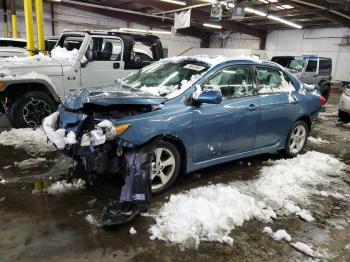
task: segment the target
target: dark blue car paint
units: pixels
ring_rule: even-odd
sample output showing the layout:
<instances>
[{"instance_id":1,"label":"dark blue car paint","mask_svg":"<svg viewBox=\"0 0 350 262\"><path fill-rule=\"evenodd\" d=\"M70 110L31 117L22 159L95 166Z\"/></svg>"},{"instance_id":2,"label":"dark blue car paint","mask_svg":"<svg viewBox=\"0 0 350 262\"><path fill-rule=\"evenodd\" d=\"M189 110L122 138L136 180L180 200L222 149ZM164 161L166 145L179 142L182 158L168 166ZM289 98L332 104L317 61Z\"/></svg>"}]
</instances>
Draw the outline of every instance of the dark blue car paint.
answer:
<instances>
[{"instance_id":1,"label":"dark blue car paint","mask_svg":"<svg viewBox=\"0 0 350 262\"><path fill-rule=\"evenodd\" d=\"M127 123L132 126L123 134L117 140L120 145L127 147L140 146L159 136L169 136L178 140L183 144L186 151L186 173L199 169L244 157L279 150L285 148L286 138L291 127L299 118L306 117L311 122L316 118L321 107L318 96L311 94L303 95L298 92L302 85L300 81L277 64L269 62L240 61L234 60L220 64L212 68L186 91L177 97L169 100L149 98L118 98L120 103L129 104L138 99L145 101L151 101L156 104L162 103L162 107L153 111L117 120L109 119L116 125ZM187 105L186 101L190 98L198 85L202 85L205 81L219 70L225 67L238 64L251 65L259 65L270 66L282 70L290 78L296 89L292 94L294 101L290 103L288 93L279 93L264 95L259 95L222 101L219 105L211 104ZM81 107L82 99L78 98L75 103L81 103L69 109ZM65 118L63 106L61 108L61 117ZM61 120L61 128L65 128L65 121ZM105 119L94 119L99 122Z\"/></svg>"}]
</instances>

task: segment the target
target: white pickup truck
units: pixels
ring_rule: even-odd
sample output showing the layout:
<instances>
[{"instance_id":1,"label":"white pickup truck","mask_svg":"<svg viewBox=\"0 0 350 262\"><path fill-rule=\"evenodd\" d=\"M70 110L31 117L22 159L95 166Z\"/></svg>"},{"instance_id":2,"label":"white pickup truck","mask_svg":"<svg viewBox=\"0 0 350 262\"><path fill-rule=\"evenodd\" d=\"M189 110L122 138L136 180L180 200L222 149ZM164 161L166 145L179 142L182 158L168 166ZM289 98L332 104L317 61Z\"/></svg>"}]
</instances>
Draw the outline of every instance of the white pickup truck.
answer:
<instances>
[{"instance_id":1,"label":"white pickup truck","mask_svg":"<svg viewBox=\"0 0 350 262\"><path fill-rule=\"evenodd\" d=\"M58 41L50 56L40 54L33 57L13 57L0 59L0 111L5 114L12 125L17 128L24 127L31 127L40 125L43 118L56 110L58 104L67 91L80 88L101 85L123 77L135 70L163 58L162 44L157 36L149 35L137 35L118 32L113 31L64 31Z\"/></svg>"}]
</instances>

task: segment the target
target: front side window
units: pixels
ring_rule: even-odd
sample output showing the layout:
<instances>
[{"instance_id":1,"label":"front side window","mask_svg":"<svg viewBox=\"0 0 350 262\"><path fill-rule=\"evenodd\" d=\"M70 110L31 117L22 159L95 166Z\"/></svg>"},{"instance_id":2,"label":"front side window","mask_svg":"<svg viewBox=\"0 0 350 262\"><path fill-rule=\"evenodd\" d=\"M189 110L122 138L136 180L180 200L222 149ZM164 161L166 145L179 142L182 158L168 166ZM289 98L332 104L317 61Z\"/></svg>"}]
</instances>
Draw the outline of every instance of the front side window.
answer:
<instances>
[{"instance_id":1,"label":"front side window","mask_svg":"<svg viewBox=\"0 0 350 262\"><path fill-rule=\"evenodd\" d=\"M317 70L317 60L309 60L305 71L308 72L316 72Z\"/></svg>"},{"instance_id":2,"label":"front side window","mask_svg":"<svg viewBox=\"0 0 350 262\"><path fill-rule=\"evenodd\" d=\"M295 88L292 83L288 76L283 72L280 70L274 68L257 66L255 70L255 74L256 76L258 93L261 94L273 93L288 92L295 91Z\"/></svg>"},{"instance_id":3,"label":"front side window","mask_svg":"<svg viewBox=\"0 0 350 262\"><path fill-rule=\"evenodd\" d=\"M122 42L120 39L108 38L96 37L92 37L89 44L88 49L92 49L94 56L94 60L99 61L120 61L121 59L122 47Z\"/></svg>"},{"instance_id":4,"label":"front side window","mask_svg":"<svg viewBox=\"0 0 350 262\"><path fill-rule=\"evenodd\" d=\"M251 75L249 66L233 66L225 68L217 73L204 84L204 90L209 89L220 90L222 94L223 98L229 99L255 95L254 94L254 90L253 88Z\"/></svg>"}]
</instances>

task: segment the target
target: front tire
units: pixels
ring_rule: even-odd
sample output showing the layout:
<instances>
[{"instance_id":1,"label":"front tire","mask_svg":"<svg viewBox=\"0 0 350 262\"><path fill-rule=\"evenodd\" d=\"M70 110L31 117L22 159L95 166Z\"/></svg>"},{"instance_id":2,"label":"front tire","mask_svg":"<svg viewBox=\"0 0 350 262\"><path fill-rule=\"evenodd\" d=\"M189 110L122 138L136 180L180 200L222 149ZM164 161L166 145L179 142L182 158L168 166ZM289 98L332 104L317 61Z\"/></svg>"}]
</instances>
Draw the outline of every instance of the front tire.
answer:
<instances>
[{"instance_id":1,"label":"front tire","mask_svg":"<svg viewBox=\"0 0 350 262\"><path fill-rule=\"evenodd\" d=\"M350 114L347 113L343 111L339 110L338 115L340 121L344 123L350 122Z\"/></svg>"},{"instance_id":2,"label":"front tire","mask_svg":"<svg viewBox=\"0 0 350 262\"><path fill-rule=\"evenodd\" d=\"M160 194L168 190L174 183L178 176L180 171L181 161L180 154L176 146L170 142L161 140L153 146L155 154L154 161L152 164L151 179L152 177L152 194L157 195L155 194Z\"/></svg>"},{"instance_id":3,"label":"front tire","mask_svg":"<svg viewBox=\"0 0 350 262\"><path fill-rule=\"evenodd\" d=\"M285 148L283 152L286 157L294 157L299 154L304 147L306 143L309 132L307 124L303 121L297 121L297 122L293 124L287 137L286 144Z\"/></svg>"},{"instance_id":4,"label":"front tire","mask_svg":"<svg viewBox=\"0 0 350 262\"><path fill-rule=\"evenodd\" d=\"M322 96L327 100L325 101L328 101L330 94L330 85L326 84L325 85L321 85L320 88L320 92Z\"/></svg>"},{"instance_id":5,"label":"front tire","mask_svg":"<svg viewBox=\"0 0 350 262\"><path fill-rule=\"evenodd\" d=\"M8 118L10 123L16 128L32 127L37 127L41 125L43 118L53 113L57 109L57 105L55 101L51 97L51 96L41 91L30 91L25 93L13 102L8 113Z\"/></svg>"}]
</instances>

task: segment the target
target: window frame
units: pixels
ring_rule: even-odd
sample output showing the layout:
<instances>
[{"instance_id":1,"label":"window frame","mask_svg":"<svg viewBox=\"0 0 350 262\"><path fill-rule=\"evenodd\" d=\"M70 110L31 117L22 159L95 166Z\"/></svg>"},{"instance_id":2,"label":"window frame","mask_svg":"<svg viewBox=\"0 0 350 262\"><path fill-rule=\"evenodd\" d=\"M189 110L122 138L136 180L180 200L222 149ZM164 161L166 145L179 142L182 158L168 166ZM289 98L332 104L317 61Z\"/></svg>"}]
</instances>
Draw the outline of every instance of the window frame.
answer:
<instances>
[{"instance_id":1,"label":"window frame","mask_svg":"<svg viewBox=\"0 0 350 262\"><path fill-rule=\"evenodd\" d=\"M278 94L289 93L285 91L273 92L263 93L259 93L259 86L257 78L255 73L257 69L257 67L263 67L273 69L279 71L281 71L288 79L293 86L295 90L293 91L297 91L297 89L290 77L282 70L278 68L272 66L266 65L253 65L253 76L256 88L257 96L264 95Z\"/></svg>"},{"instance_id":2,"label":"window frame","mask_svg":"<svg viewBox=\"0 0 350 262\"><path fill-rule=\"evenodd\" d=\"M205 80L200 86L201 86L203 92L205 90L204 87L211 79L215 77L221 72L229 68L239 66L243 67L247 67L250 75L252 88L253 88L253 93L254 94L240 97L232 97L230 98L222 96L224 98L223 102L235 99L239 99L253 97L258 95L258 94L257 90L253 73L252 65L250 64L231 64L233 65L228 65L219 69Z\"/></svg>"},{"instance_id":3,"label":"window frame","mask_svg":"<svg viewBox=\"0 0 350 262\"><path fill-rule=\"evenodd\" d=\"M121 49L120 56L120 60L95 60L91 62L111 62L116 63L123 62L124 60L124 40L123 42L122 38L114 36L95 35L94 35L91 35L87 45L86 50L90 43L93 38L111 39L118 40L121 42Z\"/></svg>"}]
</instances>

